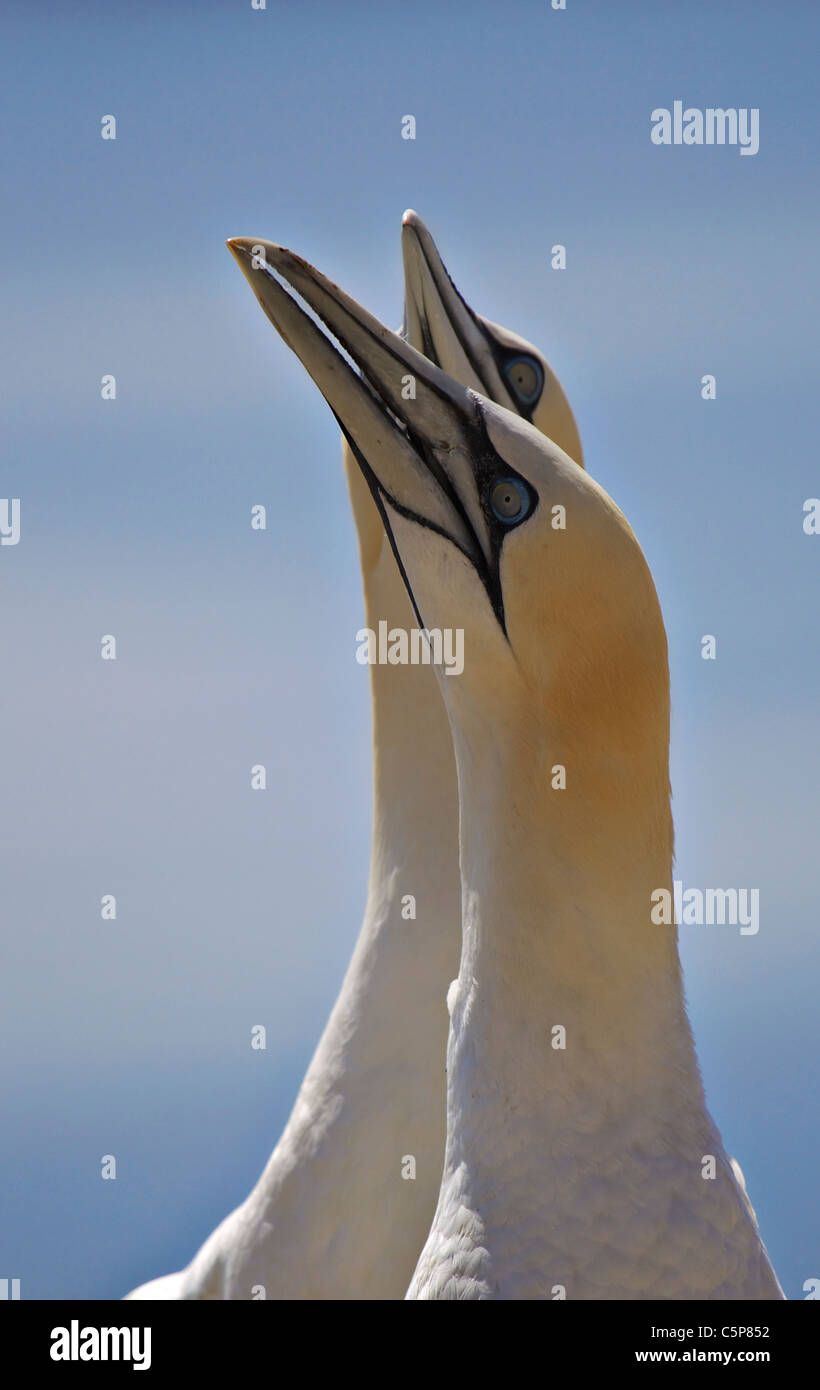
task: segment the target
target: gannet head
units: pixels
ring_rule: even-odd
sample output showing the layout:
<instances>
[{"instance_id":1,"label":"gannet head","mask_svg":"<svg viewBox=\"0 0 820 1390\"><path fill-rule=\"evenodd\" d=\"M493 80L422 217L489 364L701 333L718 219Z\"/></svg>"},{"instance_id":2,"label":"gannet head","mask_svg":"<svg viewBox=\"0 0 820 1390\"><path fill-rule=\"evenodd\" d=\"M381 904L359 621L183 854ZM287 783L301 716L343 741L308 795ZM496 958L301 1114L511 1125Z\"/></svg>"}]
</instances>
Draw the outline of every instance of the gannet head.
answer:
<instances>
[{"instance_id":1,"label":"gannet head","mask_svg":"<svg viewBox=\"0 0 820 1390\"><path fill-rule=\"evenodd\" d=\"M543 354L524 339L476 314L455 286L443 262L431 234L417 213L408 209L402 218L402 247L405 282L405 305L402 337L455 380L521 415L583 466L582 450L574 417L563 388ZM345 462L352 505L356 519L362 565L365 576L374 568L384 548L384 528L350 452L345 450Z\"/></svg>"},{"instance_id":2,"label":"gannet head","mask_svg":"<svg viewBox=\"0 0 820 1390\"><path fill-rule=\"evenodd\" d=\"M561 384L543 354L530 343L509 330L484 319L468 305L450 277L428 228L414 210L407 210L402 218L402 246L405 280L405 336L409 342L454 379L525 418L583 467L582 449L574 416Z\"/></svg>"},{"instance_id":3,"label":"gannet head","mask_svg":"<svg viewBox=\"0 0 820 1390\"><path fill-rule=\"evenodd\" d=\"M565 452L521 417L456 382L301 258L275 244L237 238L228 243L268 317L320 387L347 438L383 518L421 626L464 630L464 671L456 680L441 679L447 700L475 721L506 720L520 730L534 714L557 728L578 725L603 748L615 741L626 753L668 733L668 683L665 634L653 582L637 540L614 502ZM280 282L285 281L335 337L337 346Z\"/></svg>"}]
</instances>

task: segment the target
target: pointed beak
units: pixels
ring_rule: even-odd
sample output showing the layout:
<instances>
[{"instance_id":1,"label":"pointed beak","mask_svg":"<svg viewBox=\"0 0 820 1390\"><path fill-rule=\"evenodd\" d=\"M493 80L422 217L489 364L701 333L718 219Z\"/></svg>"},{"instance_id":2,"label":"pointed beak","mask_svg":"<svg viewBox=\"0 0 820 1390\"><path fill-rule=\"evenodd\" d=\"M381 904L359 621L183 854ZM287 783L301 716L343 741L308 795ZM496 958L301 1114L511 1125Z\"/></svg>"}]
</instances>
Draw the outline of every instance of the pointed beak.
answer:
<instances>
[{"instance_id":1,"label":"pointed beak","mask_svg":"<svg viewBox=\"0 0 820 1390\"><path fill-rule=\"evenodd\" d=\"M489 586L492 549L489 526L480 497L477 473L494 452L485 428L480 401L301 258L277 244L248 238L233 238L226 243L275 329L299 358L329 404L351 446L381 512L395 549L389 522L390 509L444 535L470 559Z\"/></svg>"},{"instance_id":2,"label":"pointed beak","mask_svg":"<svg viewBox=\"0 0 820 1390\"><path fill-rule=\"evenodd\" d=\"M454 378L509 409L517 409L499 369L490 340L479 318L465 301L448 274L431 234L416 212L408 209L402 218L402 249L405 279L405 329L408 342Z\"/></svg>"}]
</instances>

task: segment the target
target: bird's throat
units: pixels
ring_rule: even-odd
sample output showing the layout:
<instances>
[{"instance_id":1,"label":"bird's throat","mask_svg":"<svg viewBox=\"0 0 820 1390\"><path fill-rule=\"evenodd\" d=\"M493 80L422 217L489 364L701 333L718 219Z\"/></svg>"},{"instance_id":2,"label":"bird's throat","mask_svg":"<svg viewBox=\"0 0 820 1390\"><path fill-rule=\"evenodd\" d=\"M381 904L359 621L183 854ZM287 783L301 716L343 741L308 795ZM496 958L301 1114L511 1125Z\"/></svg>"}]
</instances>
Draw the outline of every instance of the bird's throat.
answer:
<instances>
[{"instance_id":1,"label":"bird's throat","mask_svg":"<svg viewBox=\"0 0 820 1390\"><path fill-rule=\"evenodd\" d=\"M634 1116L642 1133L663 1130L668 1138L706 1111L685 1009L675 927L658 927L651 919L652 892L671 885L672 867L665 775L650 774L651 785L625 781L621 799L608 787L595 802L593 766L576 767L574 788L569 769L565 787L553 784L550 758L531 746L521 752L498 745L484 755L456 735L461 807L462 951L458 984L452 995L448 1071L452 1125L449 1159L459 1163L487 1114L537 1153L575 1150L576 1159L594 1151L603 1130L620 1130L624 1143ZM482 1137L476 1137L475 1153L487 1153Z\"/></svg>"}]
</instances>

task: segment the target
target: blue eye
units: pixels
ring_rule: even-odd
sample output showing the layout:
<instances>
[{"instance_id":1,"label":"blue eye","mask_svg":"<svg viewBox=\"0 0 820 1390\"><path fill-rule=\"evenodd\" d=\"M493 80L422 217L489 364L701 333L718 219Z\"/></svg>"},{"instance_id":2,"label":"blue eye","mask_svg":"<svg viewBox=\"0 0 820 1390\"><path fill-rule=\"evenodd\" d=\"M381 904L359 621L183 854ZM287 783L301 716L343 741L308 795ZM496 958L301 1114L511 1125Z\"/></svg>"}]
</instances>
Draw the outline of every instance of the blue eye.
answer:
<instances>
[{"instance_id":1,"label":"blue eye","mask_svg":"<svg viewBox=\"0 0 820 1390\"><path fill-rule=\"evenodd\" d=\"M508 523L520 521L530 511L530 497L525 487L515 479L505 478L494 483L490 493L490 503L493 513L500 521Z\"/></svg>"},{"instance_id":2,"label":"blue eye","mask_svg":"<svg viewBox=\"0 0 820 1390\"><path fill-rule=\"evenodd\" d=\"M538 399L543 388L544 380L543 370L537 360L529 356L520 356L510 360L505 366L505 373L517 399L525 405L531 405Z\"/></svg>"}]
</instances>

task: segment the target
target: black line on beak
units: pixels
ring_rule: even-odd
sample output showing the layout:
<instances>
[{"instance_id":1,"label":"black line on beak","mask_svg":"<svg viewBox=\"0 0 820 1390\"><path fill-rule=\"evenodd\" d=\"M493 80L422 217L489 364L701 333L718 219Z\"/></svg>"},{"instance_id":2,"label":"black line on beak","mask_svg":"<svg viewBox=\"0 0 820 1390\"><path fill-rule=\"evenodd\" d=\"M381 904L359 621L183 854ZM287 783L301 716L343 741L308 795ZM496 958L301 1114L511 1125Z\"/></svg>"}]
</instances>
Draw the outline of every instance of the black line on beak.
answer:
<instances>
[{"instance_id":1,"label":"black line on beak","mask_svg":"<svg viewBox=\"0 0 820 1390\"><path fill-rule=\"evenodd\" d=\"M332 410L338 425L357 461L383 522L388 540L419 625L422 629L426 628L408 576L391 528L384 503L384 498L389 495L384 492L374 471L362 453L356 442L336 412ZM411 519L419 521L422 519L405 512ZM396 510L402 512L402 508L396 507ZM391 505L395 505L391 497Z\"/></svg>"},{"instance_id":2,"label":"black line on beak","mask_svg":"<svg viewBox=\"0 0 820 1390\"><path fill-rule=\"evenodd\" d=\"M508 382L506 368L511 355L499 348L498 343L456 285L436 247L436 252L441 267L454 293L484 339L496 365L501 380L507 391L514 410L530 423L533 423L533 414L541 395L528 405L520 401ZM469 344L456 331L456 336L479 381L485 385L480 366L475 360ZM425 355L440 366L429 338L429 325L422 318L422 331ZM436 283L436 276L428 258L421 238L417 237L416 241L431 279ZM492 400L491 392L484 391Z\"/></svg>"}]
</instances>

